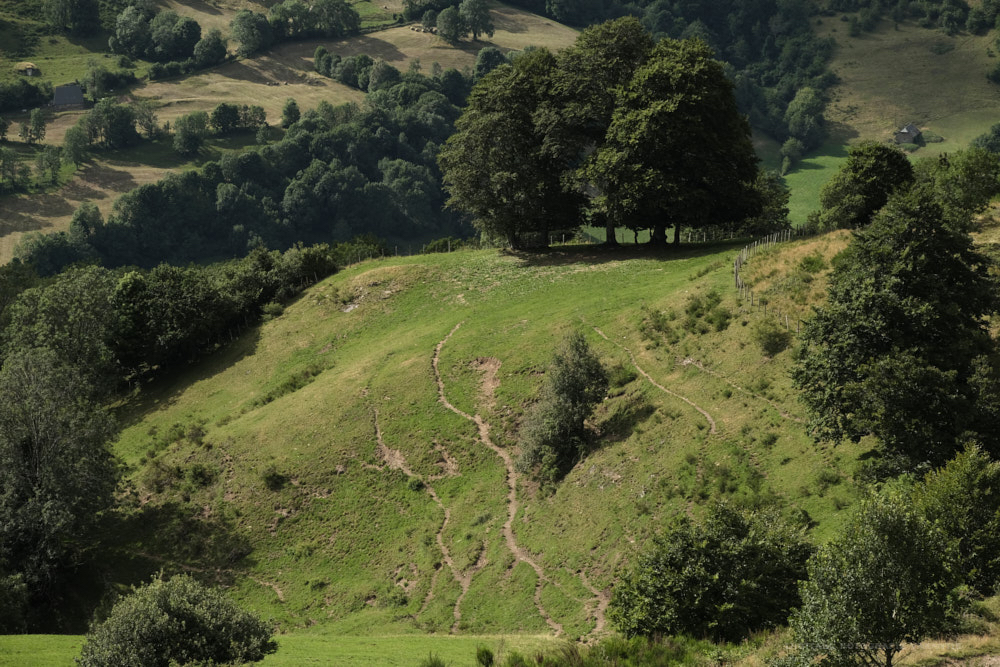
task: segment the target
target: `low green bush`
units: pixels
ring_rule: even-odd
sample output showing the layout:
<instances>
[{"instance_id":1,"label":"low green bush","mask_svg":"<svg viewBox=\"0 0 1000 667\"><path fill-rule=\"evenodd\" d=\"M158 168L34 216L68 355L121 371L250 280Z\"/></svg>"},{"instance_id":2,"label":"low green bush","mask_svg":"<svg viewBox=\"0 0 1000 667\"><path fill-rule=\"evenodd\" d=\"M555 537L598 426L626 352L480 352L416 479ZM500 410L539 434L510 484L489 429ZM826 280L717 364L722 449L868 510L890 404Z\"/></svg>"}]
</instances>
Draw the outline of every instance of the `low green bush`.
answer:
<instances>
[{"instance_id":1,"label":"low green bush","mask_svg":"<svg viewBox=\"0 0 1000 667\"><path fill-rule=\"evenodd\" d=\"M259 661L278 648L272 638L273 628L251 613L241 609L223 593L203 585L187 575L177 575L169 580L155 579L149 584L136 589L116 603L107 619L93 626L87 636L77 663L82 667L106 667L122 665L141 665L145 667L167 667L173 664L241 664Z\"/></svg>"}]
</instances>

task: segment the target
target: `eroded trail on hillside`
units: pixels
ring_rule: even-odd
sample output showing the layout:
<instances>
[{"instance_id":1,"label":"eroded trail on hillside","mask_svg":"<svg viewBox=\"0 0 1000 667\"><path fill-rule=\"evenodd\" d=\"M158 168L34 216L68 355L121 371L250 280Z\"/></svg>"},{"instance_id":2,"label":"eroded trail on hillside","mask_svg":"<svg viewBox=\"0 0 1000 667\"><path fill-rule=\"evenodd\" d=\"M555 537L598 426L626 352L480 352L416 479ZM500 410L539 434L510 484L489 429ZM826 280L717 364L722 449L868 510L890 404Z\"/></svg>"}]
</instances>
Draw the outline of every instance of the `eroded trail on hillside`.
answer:
<instances>
[{"instance_id":1,"label":"eroded trail on hillside","mask_svg":"<svg viewBox=\"0 0 1000 667\"><path fill-rule=\"evenodd\" d=\"M444 519L436 534L436 540L442 555L442 559L451 572L454 579L461 586L461 592L456 601L453 611L454 622L451 631L456 633L461 617L460 605L471 585L472 575L484 565L483 558L468 572L462 572L455 563L444 541L444 533L450 521L450 510L444 504L432 486L424 479L410 469L402 452L390 448L385 444L378 418L378 411L373 409L373 415L378 454L388 468L399 470L411 478L419 480L431 498L443 511ZM425 611L433 598L433 592L440 570L436 570L432 578L431 584L418 615Z\"/></svg>"},{"instance_id":2,"label":"eroded trail on hillside","mask_svg":"<svg viewBox=\"0 0 1000 667\"><path fill-rule=\"evenodd\" d=\"M639 365L635 356L631 349L617 342L610 339L600 328L593 326L594 331L603 338L622 349L628 354L634 366L642 376L646 378L652 385L664 392L686 403L700 413L707 421L709 425L709 434L717 434L716 422L707 410L697 404L688 398L665 387L652 378L652 376Z\"/></svg>"},{"instance_id":3,"label":"eroded trail on hillside","mask_svg":"<svg viewBox=\"0 0 1000 667\"><path fill-rule=\"evenodd\" d=\"M691 358L687 358L680 362L682 366L692 366L724 382L734 389L751 396L770 405L784 419L800 424L804 424L805 420L787 412L776 402L751 390L736 384L725 376L705 366L702 362Z\"/></svg>"},{"instance_id":4,"label":"eroded trail on hillside","mask_svg":"<svg viewBox=\"0 0 1000 667\"><path fill-rule=\"evenodd\" d=\"M517 561L524 562L534 570L537 576L534 598L535 605L539 613L553 631L560 636L564 633L562 625L557 622L546 612L541 599L542 586L547 583L557 586L545 573L543 569L530 555L527 550L517 544L513 529L513 523L519 507L516 493L518 477L513 461L509 453L496 445L490 437L490 426L480 415L470 415L449 402L446 396L444 383L439 370L439 358L443 346L460 327L459 322L436 347L432 360L432 365L438 388L440 402L448 409L458 415L476 424L480 441L501 458L506 470L506 483L508 488L507 503L507 518L503 526L503 534L506 545Z\"/></svg>"}]
</instances>

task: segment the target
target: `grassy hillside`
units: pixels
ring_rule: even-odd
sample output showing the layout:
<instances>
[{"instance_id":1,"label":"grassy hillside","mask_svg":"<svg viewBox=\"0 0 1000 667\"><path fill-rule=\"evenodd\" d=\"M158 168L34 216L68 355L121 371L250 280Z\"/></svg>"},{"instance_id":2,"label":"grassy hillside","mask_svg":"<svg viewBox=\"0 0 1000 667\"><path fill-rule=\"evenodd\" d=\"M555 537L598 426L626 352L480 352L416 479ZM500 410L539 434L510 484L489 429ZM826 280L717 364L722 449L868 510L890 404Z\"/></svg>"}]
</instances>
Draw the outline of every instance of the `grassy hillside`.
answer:
<instances>
[{"instance_id":1,"label":"grassy hillside","mask_svg":"<svg viewBox=\"0 0 1000 667\"><path fill-rule=\"evenodd\" d=\"M150 388L120 411L125 428L117 447L135 482L135 516L126 522L124 550L132 575L162 567L203 571L234 587L237 597L292 630L316 625L337 633L551 633L572 638L606 630L603 609L616 572L671 515L696 514L715 498L781 505L817 522L816 539L828 535L856 494L848 481L859 449L818 450L807 436L787 379L788 352L767 360L750 337L762 313L744 311L729 284L733 248L716 246L655 257L575 249L544 256L519 256L480 251L362 263L320 284L275 319L190 374ZM592 422L601 435L594 452L574 468L553 494L545 494L513 468L520 418L538 390L553 348L567 330L582 330L618 381ZM706 316L689 316L685 310L714 291L731 319L719 332ZM838 236L804 243L827 256L844 244ZM799 270L775 265L760 280Z\"/></svg>"}]
</instances>

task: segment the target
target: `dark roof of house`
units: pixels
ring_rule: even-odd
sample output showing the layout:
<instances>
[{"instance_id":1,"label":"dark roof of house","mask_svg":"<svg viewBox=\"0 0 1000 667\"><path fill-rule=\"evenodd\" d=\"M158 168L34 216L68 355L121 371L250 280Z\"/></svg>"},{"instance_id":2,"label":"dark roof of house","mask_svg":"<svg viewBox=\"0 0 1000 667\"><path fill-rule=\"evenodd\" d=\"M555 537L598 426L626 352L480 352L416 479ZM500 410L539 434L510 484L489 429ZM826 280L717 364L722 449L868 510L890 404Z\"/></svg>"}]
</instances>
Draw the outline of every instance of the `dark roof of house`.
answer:
<instances>
[{"instance_id":1,"label":"dark roof of house","mask_svg":"<svg viewBox=\"0 0 1000 667\"><path fill-rule=\"evenodd\" d=\"M903 133L914 136L921 134L921 132L915 125L911 124L907 124L897 132L902 135Z\"/></svg>"},{"instance_id":2,"label":"dark roof of house","mask_svg":"<svg viewBox=\"0 0 1000 667\"><path fill-rule=\"evenodd\" d=\"M74 83L56 87L54 90L54 96L52 102L53 106L74 105L84 105L83 91L79 85Z\"/></svg>"}]
</instances>

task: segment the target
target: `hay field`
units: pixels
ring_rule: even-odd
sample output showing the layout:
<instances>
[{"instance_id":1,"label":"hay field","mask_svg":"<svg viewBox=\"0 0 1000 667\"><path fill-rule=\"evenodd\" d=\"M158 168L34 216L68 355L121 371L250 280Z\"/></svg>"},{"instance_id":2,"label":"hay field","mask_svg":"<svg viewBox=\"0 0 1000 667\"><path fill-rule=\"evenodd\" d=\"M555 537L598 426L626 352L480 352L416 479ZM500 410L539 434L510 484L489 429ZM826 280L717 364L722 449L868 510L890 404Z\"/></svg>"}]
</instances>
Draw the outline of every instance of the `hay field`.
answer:
<instances>
[{"instance_id":1,"label":"hay field","mask_svg":"<svg viewBox=\"0 0 1000 667\"><path fill-rule=\"evenodd\" d=\"M945 142L921 148L914 156L928 156L960 148L1000 119L1000 87L987 81L986 75L997 63L997 57L990 55L995 35L979 36L963 34L952 37L908 23L897 26L884 20L878 31L853 38L848 36L846 24L834 19L824 19L816 28L819 37L834 37L838 45L830 67L841 80L832 90L827 116L834 129L834 138L850 144L863 139L889 140L896 128L910 122L945 137Z\"/></svg>"}]
</instances>

